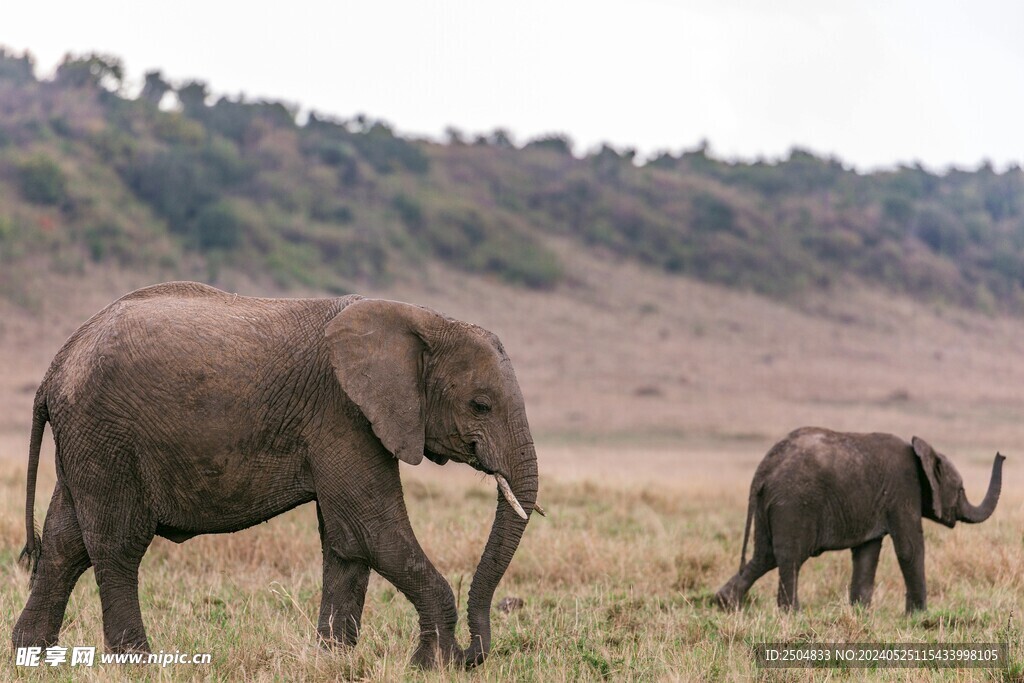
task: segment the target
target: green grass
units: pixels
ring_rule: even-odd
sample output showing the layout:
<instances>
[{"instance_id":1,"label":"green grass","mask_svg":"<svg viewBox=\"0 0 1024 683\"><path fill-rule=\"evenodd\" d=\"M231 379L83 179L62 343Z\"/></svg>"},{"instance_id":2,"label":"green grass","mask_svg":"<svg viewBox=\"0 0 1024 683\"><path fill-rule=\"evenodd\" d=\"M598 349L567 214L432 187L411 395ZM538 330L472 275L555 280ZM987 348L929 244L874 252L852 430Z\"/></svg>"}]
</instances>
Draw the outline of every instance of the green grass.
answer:
<instances>
[{"instance_id":1,"label":"green grass","mask_svg":"<svg viewBox=\"0 0 1024 683\"><path fill-rule=\"evenodd\" d=\"M743 611L727 613L710 606L710 595L736 570L744 518L742 481L713 490L684 487L620 487L543 480L540 498L550 516L532 520L520 549L495 597L520 596L526 605L508 616L493 610L493 651L483 667L473 672L422 672L409 667L417 626L414 608L389 584L375 575L371 579L360 641L352 651L327 651L316 645L315 630L320 594L320 555L314 510L308 505L243 533L196 538L180 546L157 539L140 569L142 610L154 651L212 652L210 666L93 666L83 679L334 680L483 680L550 681L573 680L863 680L1022 680L1024 669L1019 649L1012 650L1010 670L760 670L754 663L753 648L757 643L787 641L864 642L1022 642L1021 616L1024 605L1024 541L1020 533L1024 511L1019 498L1003 501L992 522L950 531L928 525L929 612L908 618L903 615L903 586L889 541L885 543L873 608L865 610L846 605L849 553L831 553L808 561L801 574L802 612L784 615L774 607L775 573L757 583ZM445 485L416 477L406 483L406 496L417 533L427 553L453 585L460 603L459 638L467 642L464 614L470 580L489 527L494 497L490 484L479 480ZM0 462L0 628L7 637L28 595L28 576L13 563L23 541L23 464ZM91 569L78 584L68 609L61 641L64 645L103 645L98 594ZM9 659L0 664L0 679L67 680L72 671L68 664L49 670L16 669ZM47 500L53 477L43 470L39 501Z\"/></svg>"}]
</instances>

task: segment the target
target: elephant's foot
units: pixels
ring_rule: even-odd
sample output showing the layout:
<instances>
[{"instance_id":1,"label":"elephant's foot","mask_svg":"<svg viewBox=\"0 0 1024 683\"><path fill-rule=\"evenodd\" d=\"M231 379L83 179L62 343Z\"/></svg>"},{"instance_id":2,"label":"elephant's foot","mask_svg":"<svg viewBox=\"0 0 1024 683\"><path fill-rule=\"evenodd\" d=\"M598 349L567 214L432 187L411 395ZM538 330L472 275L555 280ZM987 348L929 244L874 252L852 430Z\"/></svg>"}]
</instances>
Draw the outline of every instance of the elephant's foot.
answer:
<instances>
[{"instance_id":1,"label":"elephant's foot","mask_svg":"<svg viewBox=\"0 0 1024 683\"><path fill-rule=\"evenodd\" d=\"M123 642L117 645L106 647L107 652L111 654L143 654L147 655L153 653L147 641L129 643Z\"/></svg>"},{"instance_id":2,"label":"elephant's foot","mask_svg":"<svg viewBox=\"0 0 1024 683\"><path fill-rule=\"evenodd\" d=\"M123 637L116 639L107 638L106 645L106 651L111 654L133 654L137 653L146 654L151 654L151 648L148 639L144 633L140 635L130 635L126 633Z\"/></svg>"},{"instance_id":3,"label":"elephant's foot","mask_svg":"<svg viewBox=\"0 0 1024 683\"><path fill-rule=\"evenodd\" d=\"M464 665L466 669L473 668L482 665L486 658L488 653L484 649L481 643L481 639L477 637L471 637L471 642L470 647L465 650L464 657Z\"/></svg>"},{"instance_id":4,"label":"elephant's foot","mask_svg":"<svg viewBox=\"0 0 1024 683\"><path fill-rule=\"evenodd\" d=\"M905 615L910 616L918 612L926 611L927 607L925 599L914 599L908 598L905 607Z\"/></svg>"},{"instance_id":5,"label":"elephant's foot","mask_svg":"<svg viewBox=\"0 0 1024 683\"><path fill-rule=\"evenodd\" d=\"M784 613L793 613L798 612L801 610L799 601L795 599L791 601L783 599L777 601L778 609Z\"/></svg>"},{"instance_id":6,"label":"elephant's foot","mask_svg":"<svg viewBox=\"0 0 1024 683\"><path fill-rule=\"evenodd\" d=\"M351 616L335 622L318 625L318 639L321 646L329 649L338 648L351 648L357 644L359 632L359 625Z\"/></svg>"},{"instance_id":7,"label":"elephant's foot","mask_svg":"<svg viewBox=\"0 0 1024 683\"><path fill-rule=\"evenodd\" d=\"M737 585L738 577L734 577L717 592L714 597L715 604L719 607L726 610L735 610L740 608L745 593L739 589Z\"/></svg>"},{"instance_id":8,"label":"elephant's foot","mask_svg":"<svg viewBox=\"0 0 1024 683\"><path fill-rule=\"evenodd\" d=\"M23 647L38 647L44 649L57 644L58 640L58 631L48 631L44 633L28 627L24 627L19 623L12 632L12 645L15 649Z\"/></svg>"},{"instance_id":9,"label":"elephant's foot","mask_svg":"<svg viewBox=\"0 0 1024 683\"><path fill-rule=\"evenodd\" d=\"M421 636L419 644L411 660L413 666L425 669L445 668L455 663L463 663L465 656L463 651L456 642L453 634L439 634L435 632Z\"/></svg>"},{"instance_id":10,"label":"elephant's foot","mask_svg":"<svg viewBox=\"0 0 1024 683\"><path fill-rule=\"evenodd\" d=\"M862 593L856 592L858 593L852 593L850 599L850 604L855 607L860 607L866 609L870 607L872 602L872 592Z\"/></svg>"},{"instance_id":11,"label":"elephant's foot","mask_svg":"<svg viewBox=\"0 0 1024 683\"><path fill-rule=\"evenodd\" d=\"M61 620L50 614L26 610L21 615L12 632L12 643L15 648L22 647L35 647L46 648L57 644L59 635L60 623L64 613L60 614Z\"/></svg>"}]
</instances>

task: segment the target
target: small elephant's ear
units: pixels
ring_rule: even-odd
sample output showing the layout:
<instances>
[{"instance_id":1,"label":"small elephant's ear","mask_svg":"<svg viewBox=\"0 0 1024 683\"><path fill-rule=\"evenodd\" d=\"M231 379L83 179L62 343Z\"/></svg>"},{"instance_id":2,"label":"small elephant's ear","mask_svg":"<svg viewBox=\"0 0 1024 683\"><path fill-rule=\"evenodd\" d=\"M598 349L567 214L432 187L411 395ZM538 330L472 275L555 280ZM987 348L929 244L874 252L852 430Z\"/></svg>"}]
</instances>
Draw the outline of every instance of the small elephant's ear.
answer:
<instances>
[{"instance_id":1,"label":"small elephant's ear","mask_svg":"<svg viewBox=\"0 0 1024 683\"><path fill-rule=\"evenodd\" d=\"M932 447L922 439L915 436L912 440L913 449L919 460L930 487L933 510L936 519L942 519L942 495L939 483L938 468L938 456Z\"/></svg>"},{"instance_id":2,"label":"small elephant's ear","mask_svg":"<svg viewBox=\"0 0 1024 683\"><path fill-rule=\"evenodd\" d=\"M385 300L365 299L350 304L326 325L325 334L331 361L341 388L361 410L371 424L374 432L385 448L402 461L414 465L422 462L425 440L423 355L430 350L428 341L432 331L443 319L436 312L409 304Z\"/></svg>"}]
</instances>

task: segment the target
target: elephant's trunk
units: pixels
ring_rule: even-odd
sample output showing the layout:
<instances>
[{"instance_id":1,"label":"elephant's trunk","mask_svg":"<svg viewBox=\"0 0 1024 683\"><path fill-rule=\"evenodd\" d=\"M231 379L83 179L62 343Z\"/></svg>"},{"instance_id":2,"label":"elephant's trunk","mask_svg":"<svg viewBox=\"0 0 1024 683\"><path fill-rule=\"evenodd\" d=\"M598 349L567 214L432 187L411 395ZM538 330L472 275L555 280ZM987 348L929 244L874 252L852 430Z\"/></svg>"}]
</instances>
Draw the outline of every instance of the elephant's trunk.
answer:
<instances>
[{"instance_id":1,"label":"elephant's trunk","mask_svg":"<svg viewBox=\"0 0 1024 683\"><path fill-rule=\"evenodd\" d=\"M476 666L483 662L490 650L490 612L493 595L518 546L528 520L521 517L499 490L494 522L485 548L475 573L469 592L467 617L471 638L470 646L466 653L466 666ZM527 516L535 509L538 485L538 474L535 448L531 442L517 448L509 462L507 483Z\"/></svg>"},{"instance_id":2,"label":"elephant's trunk","mask_svg":"<svg viewBox=\"0 0 1024 683\"><path fill-rule=\"evenodd\" d=\"M993 465L990 483L985 498L979 506L975 506L969 503L965 495L961 499L958 515L960 520L969 523L979 523L988 519L994 511L1000 495L1001 487L1002 465L1005 457L997 453Z\"/></svg>"}]
</instances>

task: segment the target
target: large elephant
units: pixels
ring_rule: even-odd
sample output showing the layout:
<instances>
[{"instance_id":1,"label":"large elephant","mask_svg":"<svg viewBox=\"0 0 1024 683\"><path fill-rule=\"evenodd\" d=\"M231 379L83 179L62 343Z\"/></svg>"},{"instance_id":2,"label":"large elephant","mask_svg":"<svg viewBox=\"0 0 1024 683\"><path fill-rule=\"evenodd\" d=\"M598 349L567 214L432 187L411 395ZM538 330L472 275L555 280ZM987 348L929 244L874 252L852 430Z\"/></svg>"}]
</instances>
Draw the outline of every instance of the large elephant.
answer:
<instances>
[{"instance_id":1,"label":"large elephant","mask_svg":"<svg viewBox=\"0 0 1024 683\"><path fill-rule=\"evenodd\" d=\"M130 293L103 309L74 333L56 355L36 394L30 447L26 519L28 541L23 554L34 567L30 598L12 633L15 646L47 646L56 642L71 589L87 567L94 566L102 605L105 645L112 651L149 651L138 599L138 565L155 534L179 543L197 535L241 530L307 502L316 501L323 555L323 588L318 630L325 643L353 644L357 638L370 568L402 590L418 611L420 634L413 662L426 667L451 660L479 665L491 649L490 607L494 591L514 555L536 501L538 478L536 455L522 397L511 363L495 334L416 305L354 296L326 299L276 299L236 296L201 284L180 282L152 286ZM473 578L468 600L469 648L463 652L453 636L458 616L452 590L421 549L410 525L399 476L399 460L416 466L425 456L436 463L461 462L495 477L500 491L491 532ZM40 442L48 420L55 440L57 480L40 540L34 529L33 508Z\"/></svg>"},{"instance_id":2,"label":"large elephant","mask_svg":"<svg viewBox=\"0 0 1024 683\"><path fill-rule=\"evenodd\" d=\"M750 491L740 570L715 595L719 606L737 608L753 583L772 568L779 567L778 605L785 609L800 607L797 595L799 569L806 559L826 551L851 548L853 563L850 602L870 604L882 540L890 534L906 586L906 611L926 609L926 594L922 516L951 528L959 521L978 524L992 515L1000 495L1003 455L996 454L987 493L980 506L973 506L966 497L961 476L946 457L915 436L910 444L891 434L841 433L819 428L806 427L793 431L769 451L755 472ZM753 557L748 564L745 559L752 518L756 518Z\"/></svg>"}]
</instances>

